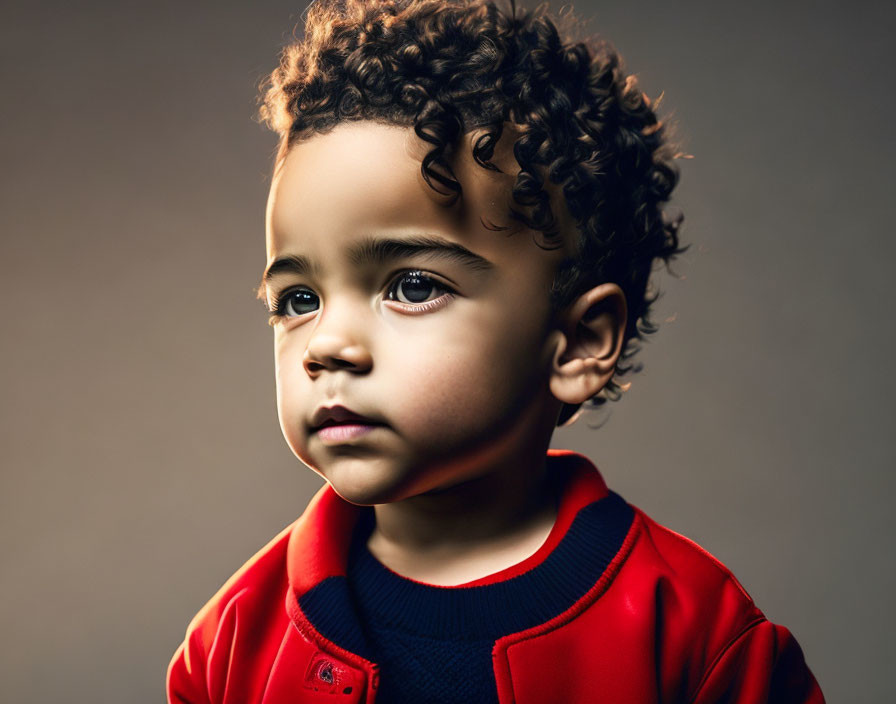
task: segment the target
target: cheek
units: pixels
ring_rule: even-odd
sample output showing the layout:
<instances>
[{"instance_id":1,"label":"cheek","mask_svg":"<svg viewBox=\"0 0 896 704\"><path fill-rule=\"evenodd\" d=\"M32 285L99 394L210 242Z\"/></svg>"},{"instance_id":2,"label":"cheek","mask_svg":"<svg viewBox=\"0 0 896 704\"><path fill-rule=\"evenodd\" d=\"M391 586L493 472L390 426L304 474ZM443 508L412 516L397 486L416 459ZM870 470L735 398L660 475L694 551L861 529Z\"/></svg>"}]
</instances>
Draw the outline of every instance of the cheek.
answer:
<instances>
[{"instance_id":1,"label":"cheek","mask_svg":"<svg viewBox=\"0 0 896 704\"><path fill-rule=\"evenodd\" d=\"M430 431L441 435L454 429L460 433L498 421L514 411L525 397L532 393L539 382L539 352L536 339L511 320L494 315L482 315L466 322L456 334L446 335L443 327L413 340L404 339L404 349L397 354L380 357L381 369L387 377L395 380L389 406L399 413L407 427L426 437Z\"/></svg>"},{"instance_id":2,"label":"cheek","mask_svg":"<svg viewBox=\"0 0 896 704\"><path fill-rule=\"evenodd\" d=\"M275 377L278 415L283 433L292 449L296 451L301 440L300 430L307 409L300 402L307 397L308 377L302 365L303 346L295 344L295 339L275 338Z\"/></svg>"}]
</instances>

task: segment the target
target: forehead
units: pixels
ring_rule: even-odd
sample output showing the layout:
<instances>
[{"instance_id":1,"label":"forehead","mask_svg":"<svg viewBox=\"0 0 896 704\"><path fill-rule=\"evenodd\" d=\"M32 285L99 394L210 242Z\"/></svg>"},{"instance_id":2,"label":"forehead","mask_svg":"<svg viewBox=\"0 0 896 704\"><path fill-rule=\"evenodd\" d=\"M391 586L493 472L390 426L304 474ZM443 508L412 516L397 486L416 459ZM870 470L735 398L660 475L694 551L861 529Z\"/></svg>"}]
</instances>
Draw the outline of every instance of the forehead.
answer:
<instances>
[{"instance_id":1,"label":"forehead","mask_svg":"<svg viewBox=\"0 0 896 704\"><path fill-rule=\"evenodd\" d=\"M464 195L449 206L449 199L428 185L421 174L421 161L431 145L419 139L412 128L365 121L341 123L327 133L315 135L293 146L282 161L273 179L267 210L267 259L311 246L322 237L330 241L354 237L435 234L448 237L494 256L509 245L515 249L535 247L531 233L526 234L518 222L507 217L512 187L519 167L512 156L512 142L504 135L493 159L505 173L486 170L474 162L470 147L478 133L463 136L456 156L450 157L455 178L461 183ZM495 233L494 226L508 226L512 229ZM518 229L512 237L505 236Z\"/></svg>"}]
</instances>

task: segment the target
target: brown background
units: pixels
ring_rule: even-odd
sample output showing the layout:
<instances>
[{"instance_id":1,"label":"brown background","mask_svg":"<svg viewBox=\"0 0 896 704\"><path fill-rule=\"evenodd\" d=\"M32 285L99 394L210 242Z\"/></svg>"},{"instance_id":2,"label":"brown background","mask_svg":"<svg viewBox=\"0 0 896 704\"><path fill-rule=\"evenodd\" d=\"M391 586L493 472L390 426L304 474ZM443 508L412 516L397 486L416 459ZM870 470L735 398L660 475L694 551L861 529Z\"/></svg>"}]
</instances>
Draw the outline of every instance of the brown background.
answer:
<instances>
[{"instance_id":1,"label":"brown background","mask_svg":"<svg viewBox=\"0 0 896 704\"><path fill-rule=\"evenodd\" d=\"M252 292L263 265L263 210L274 137L253 121L256 82L275 65L276 54L306 5L286 2L5 2L0 19L2 63L2 334L0 344L3 404L0 488L0 700L7 702L160 702L165 668L192 614L247 557L299 514L320 481L292 456L279 432L275 411L270 330ZM893 702L894 484L893 261L893 9L888 3L758 3L580 2L575 7L617 45L651 96L663 91L693 161L685 162L677 201L686 214L685 239L694 245L676 268L681 279L662 274L659 319L672 318L642 354L647 368L597 431L581 426L557 433L556 442L593 456L613 488L672 528L698 541L732 568L769 617L793 629L830 702Z\"/></svg>"}]
</instances>

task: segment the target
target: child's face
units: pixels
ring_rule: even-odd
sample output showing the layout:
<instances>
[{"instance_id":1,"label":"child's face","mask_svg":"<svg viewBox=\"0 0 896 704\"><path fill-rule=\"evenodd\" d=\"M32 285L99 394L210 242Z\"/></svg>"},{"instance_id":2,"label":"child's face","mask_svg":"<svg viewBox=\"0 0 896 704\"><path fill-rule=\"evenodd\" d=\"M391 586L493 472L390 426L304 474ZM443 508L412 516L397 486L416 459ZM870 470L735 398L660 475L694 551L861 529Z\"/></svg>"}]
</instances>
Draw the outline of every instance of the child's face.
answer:
<instances>
[{"instance_id":1,"label":"child's face","mask_svg":"<svg viewBox=\"0 0 896 704\"><path fill-rule=\"evenodd\" d=\"M548 389L548 375L556 340L551 330L549 291L554 272L565 251L539 249L530 230L498 231L487 229L482 222L520 227L505 217L515 171L500 175L477 166L469 153L469 140L453 167L464 194L452 208L422 180L419 161L426 148L411 129L370 122L345 123L292 147L272 183L267 216L267 300L270 307L279 298L282 317L275 323L275 354L278 409L283 434L296 456L328 480L342 497L359 504L389 503L448 486L504 465L550 437L560 405ZM370 422L318 430L321 408L340 404ZM304 266L275 265L271 263L289 257L300 258ZM500 150L494 160L504 169L512 160L500 161Z\"/></svg>"}]
</instances>

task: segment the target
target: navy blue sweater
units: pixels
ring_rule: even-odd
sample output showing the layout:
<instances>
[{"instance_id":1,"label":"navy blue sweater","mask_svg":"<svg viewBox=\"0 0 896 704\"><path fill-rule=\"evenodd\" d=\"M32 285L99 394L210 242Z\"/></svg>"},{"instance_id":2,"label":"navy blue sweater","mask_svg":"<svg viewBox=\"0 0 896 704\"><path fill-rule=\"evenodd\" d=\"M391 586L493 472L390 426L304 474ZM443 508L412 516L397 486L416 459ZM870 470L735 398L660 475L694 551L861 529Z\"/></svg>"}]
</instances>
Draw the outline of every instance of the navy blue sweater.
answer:
<instances>
[{"instance_id":1,"label":"navy blue sweater","mask_svg":"<svg viewBox=\"0 0 896 704\"><path fill-rule=\"evenodd\" d=\"M496 639L548 621L568 608L593 586L617 551L631 520L631 509L617 494L611 495L580 510L553 550L531 569L511 578L474 586L449 587L431 586L405 578L384 567L365 546L373 527L373 510L366 511L355 532L347 573L351 599L372 660L380 666L380 679L377 704L464 703L477 702L498 704L491 654Z\"/></svg>"}]
</instances>

